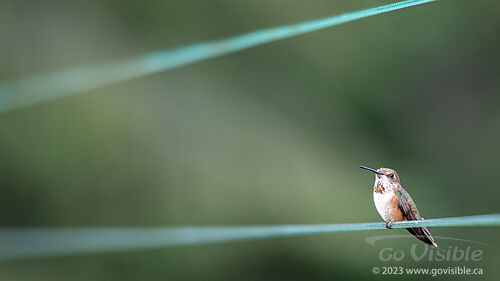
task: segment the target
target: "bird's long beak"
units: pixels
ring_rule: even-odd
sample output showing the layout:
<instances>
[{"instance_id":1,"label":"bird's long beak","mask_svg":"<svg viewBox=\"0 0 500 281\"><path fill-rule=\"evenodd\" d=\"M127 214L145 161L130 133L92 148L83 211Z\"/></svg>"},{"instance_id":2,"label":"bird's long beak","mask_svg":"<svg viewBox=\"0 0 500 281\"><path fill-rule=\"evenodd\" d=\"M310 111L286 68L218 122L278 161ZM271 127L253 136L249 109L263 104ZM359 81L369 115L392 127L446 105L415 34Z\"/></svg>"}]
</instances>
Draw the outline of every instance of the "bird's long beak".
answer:
<instances>
[{"instance_id":1,"label":"bird's long beak","mask_svg":"<svg viewBox=\"0 0 500 281\"><path fill-rule=\"evenodd\" d=\"M383 175L383 174L372 168L367 167L363 166L359 166L359 168L360 168L371 171L372 172L379 175Z\"/></svg>"}]
</instances>

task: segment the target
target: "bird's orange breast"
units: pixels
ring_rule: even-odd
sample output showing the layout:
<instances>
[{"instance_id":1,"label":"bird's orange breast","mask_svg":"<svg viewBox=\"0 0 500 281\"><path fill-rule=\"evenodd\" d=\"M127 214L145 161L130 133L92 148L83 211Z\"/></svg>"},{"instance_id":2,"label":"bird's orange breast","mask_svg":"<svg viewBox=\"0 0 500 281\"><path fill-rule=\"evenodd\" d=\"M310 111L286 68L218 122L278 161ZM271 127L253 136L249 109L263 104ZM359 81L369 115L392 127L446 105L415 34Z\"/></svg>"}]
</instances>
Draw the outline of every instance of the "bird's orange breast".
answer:
<instances>
[{"instance_id":1,"label":"bird's orange breast","mask_svg":"<svg viewBox=\"0 0 500 281\"><path fill-rule=\"evenodd\" d=\"M393 221L404 221L405 219L401 210L398 205L397 196L394 195L388 203L386 208L387 216Z\"/></svg>"}]
</instances>

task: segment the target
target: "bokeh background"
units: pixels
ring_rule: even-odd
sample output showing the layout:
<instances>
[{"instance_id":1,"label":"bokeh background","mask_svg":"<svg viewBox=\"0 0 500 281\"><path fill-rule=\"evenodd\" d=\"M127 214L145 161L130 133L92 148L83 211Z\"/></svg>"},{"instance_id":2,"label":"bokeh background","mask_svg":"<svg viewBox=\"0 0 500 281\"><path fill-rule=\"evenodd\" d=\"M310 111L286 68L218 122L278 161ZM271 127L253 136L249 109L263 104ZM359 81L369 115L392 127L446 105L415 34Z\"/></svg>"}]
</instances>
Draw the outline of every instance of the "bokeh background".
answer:
<instances>
[{"instance_id":1,"label":"bokeh background","mask_svg":"<svg viewBox=\"0 0 500 281\"><path fill-rule=\"evenodd\" d=\"M381 166L395 168L425 218L499 213L500 105L500 5L495 1L457 1L438 2L369 18L191 65L87 92L80 95L0 115L0 226L149 226L367 222L380 220L372 200L373 175L356 168L361 164L377 168ZM155 50L234 35L261 28L291 23L386 4L392 1L263 0L243 1L198 0L138 1L96 0L74 1L0 1L0 80L5 80L82 64L113 60ZM389 233L383 230L163 249L156 249L0 262L0 280L293 280L372 279L372 266L447 267L457 263L401 261L385 263L378 258L380 248L366 244L365 238ZM499 277L500 240L498 228L455 228L431 228L434 235L479 241L490 244L481 263L466 262L458 265L485 268L483 279ZM413 239L396 239L384 244L394 248L408 248ZM471 280L479 276L443 276ZM445 239L440 244L443 249L454 243ZM389 234L406 234L404 230L393 230Z\"/></svg>"}]
</instances>

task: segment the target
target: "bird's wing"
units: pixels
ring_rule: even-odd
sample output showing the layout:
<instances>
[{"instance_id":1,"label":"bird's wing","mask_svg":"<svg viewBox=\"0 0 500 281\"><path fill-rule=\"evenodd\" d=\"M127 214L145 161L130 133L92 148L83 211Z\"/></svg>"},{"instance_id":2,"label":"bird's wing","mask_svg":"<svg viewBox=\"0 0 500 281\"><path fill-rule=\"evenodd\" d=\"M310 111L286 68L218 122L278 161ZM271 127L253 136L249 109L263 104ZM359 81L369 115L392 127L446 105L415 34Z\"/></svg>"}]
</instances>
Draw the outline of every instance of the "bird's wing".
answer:
<instances>
[{"instance_id":1,"label":"bird's wing","mask_svg":"<svg viewBox=\"0 0 500 281\"><path fill-rule=\"evenodd\" d=\"M409 194L405 189L401 187L396 193L398 200L399 207L403 214L403 216L407 221L414 220L421 220L423 219L420 215L418 210L413 200ZM437 249L438 246L433 237L427 228L423 227L415 227L413 228L406 228L409 232L420 240L429 245L434 245Z\"/></svg>"},{"instance_id":2,"label":"bird's wing","mask_svg":"<svg viewBox=\"0 0 500 281\"><path fill-rule=\"evenodd\" d=\"M398 198L398 206L402 212L404 218L409 221L412 220L419 220L422 218L421 217L415 203L407 191L402 187L397 190L396 195Z\"/></svg>"}]
</instances>

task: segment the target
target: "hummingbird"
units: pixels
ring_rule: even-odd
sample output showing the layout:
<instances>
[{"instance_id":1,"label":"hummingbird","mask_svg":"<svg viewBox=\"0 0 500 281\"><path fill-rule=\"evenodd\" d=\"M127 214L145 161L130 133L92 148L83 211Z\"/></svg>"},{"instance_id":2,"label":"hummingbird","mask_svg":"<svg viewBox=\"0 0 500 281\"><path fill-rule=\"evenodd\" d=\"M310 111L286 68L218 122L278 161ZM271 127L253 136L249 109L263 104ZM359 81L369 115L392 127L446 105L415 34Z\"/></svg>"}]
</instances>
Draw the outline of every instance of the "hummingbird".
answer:
<instances>
[{"instance_id":1,"label":"hummingbird","mask_svg":"<svg viewBox=\"0 0 500 281\"><path fill-rule=\"evenodd\" d=\"M404 189L400 183L400 179L396 171L388 168L380 168L377 170L363 166L359 166L361 168L375 173L375 181L373 191L374 202L377 210L380 215L386 222L386 228L390 229L393 221L402 221L423 220L417 208L415 203L408 192ZM411 228L406 228L407 231L423 242L438 248L438 246L428 229L424 227L415 227Z\"/></svg>"}]
</instances>

